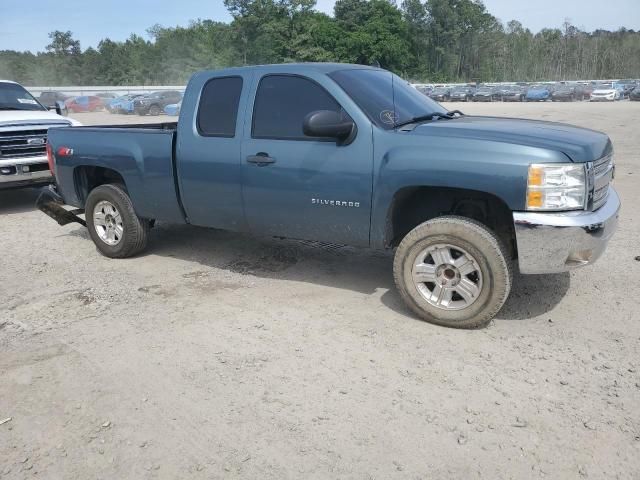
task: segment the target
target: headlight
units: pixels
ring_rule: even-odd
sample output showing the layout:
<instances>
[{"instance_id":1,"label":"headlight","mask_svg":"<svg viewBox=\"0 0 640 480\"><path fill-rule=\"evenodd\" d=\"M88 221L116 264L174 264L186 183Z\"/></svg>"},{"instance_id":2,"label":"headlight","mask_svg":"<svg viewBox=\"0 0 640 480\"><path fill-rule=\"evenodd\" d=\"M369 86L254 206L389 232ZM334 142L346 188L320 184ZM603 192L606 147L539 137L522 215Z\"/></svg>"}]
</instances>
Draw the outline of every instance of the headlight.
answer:
<instances>
[{"instance_id":1,"label":"headlight","mask_svg":"<svg viewBox=\"0 0 640 480\"><path fill-rule=\"evenodd\" d=\"M587 200L586 183L586 172L584 164L535 164L529 166L526 205L527 210L558 211L584 209Z\"/></svg>"}]
</instances>

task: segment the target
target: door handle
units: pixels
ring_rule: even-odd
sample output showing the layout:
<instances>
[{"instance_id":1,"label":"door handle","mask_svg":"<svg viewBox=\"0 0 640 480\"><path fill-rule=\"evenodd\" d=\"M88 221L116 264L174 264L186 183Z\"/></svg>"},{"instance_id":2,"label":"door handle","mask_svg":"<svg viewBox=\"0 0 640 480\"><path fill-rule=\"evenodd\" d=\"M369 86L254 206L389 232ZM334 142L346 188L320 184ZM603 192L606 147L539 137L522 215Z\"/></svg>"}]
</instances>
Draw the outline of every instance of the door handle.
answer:
<instances>
[{"instance_id":1,"label":"door handle","mask_svg":"<svg viewBox=\"0 0 640 480\"><path fill-rule=\"evenodd\" d=\"M258 153L247 157L247 162L256 164L259 166L265 166L276 162L275 158L269 156L268 153L262 152Z\"/></svg>"}]
</instances>

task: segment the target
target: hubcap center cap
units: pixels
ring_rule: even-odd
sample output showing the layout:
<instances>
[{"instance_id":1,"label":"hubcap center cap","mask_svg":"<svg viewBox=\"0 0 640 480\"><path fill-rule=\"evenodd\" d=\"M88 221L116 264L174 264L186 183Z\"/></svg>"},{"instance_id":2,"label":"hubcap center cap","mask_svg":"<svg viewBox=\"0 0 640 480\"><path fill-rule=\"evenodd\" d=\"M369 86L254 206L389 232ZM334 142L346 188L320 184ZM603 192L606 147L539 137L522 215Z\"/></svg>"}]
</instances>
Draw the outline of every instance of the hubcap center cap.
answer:
<instances>
[{"instance_id":1,"label":"hubcap center cap","mask_svg":"<svg viewBox=\"0 0 640 480\"><path fill-rule=\"evenodd\" d=\"M438 267L436 271L436 277L437 281L440 285L453 287L457 285L461 281L461 276L458 269L454 265L444 264Z\"/></svg>"}]
</instances>

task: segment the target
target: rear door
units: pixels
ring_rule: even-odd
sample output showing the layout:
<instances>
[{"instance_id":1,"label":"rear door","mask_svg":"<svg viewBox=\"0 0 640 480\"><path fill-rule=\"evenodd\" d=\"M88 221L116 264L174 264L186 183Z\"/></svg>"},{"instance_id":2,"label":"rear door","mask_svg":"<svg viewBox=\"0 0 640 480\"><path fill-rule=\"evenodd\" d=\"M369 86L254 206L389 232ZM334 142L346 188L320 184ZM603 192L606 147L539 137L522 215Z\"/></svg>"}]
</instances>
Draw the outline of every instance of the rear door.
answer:
<instances>
[{"instance_id":1,"label":"rear door","mask_svg":"<svg viewBox=\"0 0 640 480\"><path fill-rule=\"evenodd\" d=\"M256 79L253 107L245 125L245 138L242 145L243 194L245 213L251 231L261 234L325 241L355 245L369 245L373 153L371 125L349 99L326 75L317 74L313 76L267 73ZM306 137L301 129L306 115L317 110L332 110L351 117L358 127L358 132L352 144L339 146L335 140ZM268 159L268 163L259 163L260 157ZM342 98L337 99L329 89Z\"/></svg>"},{"instance_id":2,"label":"rear door","mask_svg":"<svg viewBox=\"0 0 640 480\"><path fill-rule=\"evenodd\" d=\"M210 73L195 74L186 93L178 126L176 150L176 161L182 201L187 216L191 224L239 231L246 230L241 193L241 161L240 157L243 123L243 114L247 95L242 92L249 88L252 74L245 70L238 70L237 74L212 77Z\"/></svg>"}]
</instances>

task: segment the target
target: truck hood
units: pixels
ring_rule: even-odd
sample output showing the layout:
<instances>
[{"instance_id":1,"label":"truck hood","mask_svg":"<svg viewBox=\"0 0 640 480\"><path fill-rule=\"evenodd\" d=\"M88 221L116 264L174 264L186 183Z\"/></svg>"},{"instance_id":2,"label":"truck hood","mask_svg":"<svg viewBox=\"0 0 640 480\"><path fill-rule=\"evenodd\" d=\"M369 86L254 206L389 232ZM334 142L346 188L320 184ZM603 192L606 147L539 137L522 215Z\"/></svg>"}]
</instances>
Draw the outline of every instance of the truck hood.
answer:
<instances>
[{"instance_id":1,"label":"truck hood","mask_svg":"<svg viewBox=\"0 0 640 480\"><path fill-rule=\"evenodd\" d=\"M606 134L596 131L559 123L531 120L492 117L467 116L451 120L439 120L421 124L410 133L416 135L463 138L521 145L562 152L574 162L580 163L596 160L608 153L612 147L609 138Z\"/></svg>"},{"instance_id":2,"label":"truck hood","mask_svg":"<svg viewBox=\"0 0 640 480\"><path fill-rule=\"evenodd\" d=\"M65 123L65 122L74 126L80 126L81 124L75 120L67 117L63 117L51 111L31 111L23 110L19 111L15 110L0 110L0 128L7 126L12 126L24 124L46 124Z\"/></svg>"}]
</instances>

